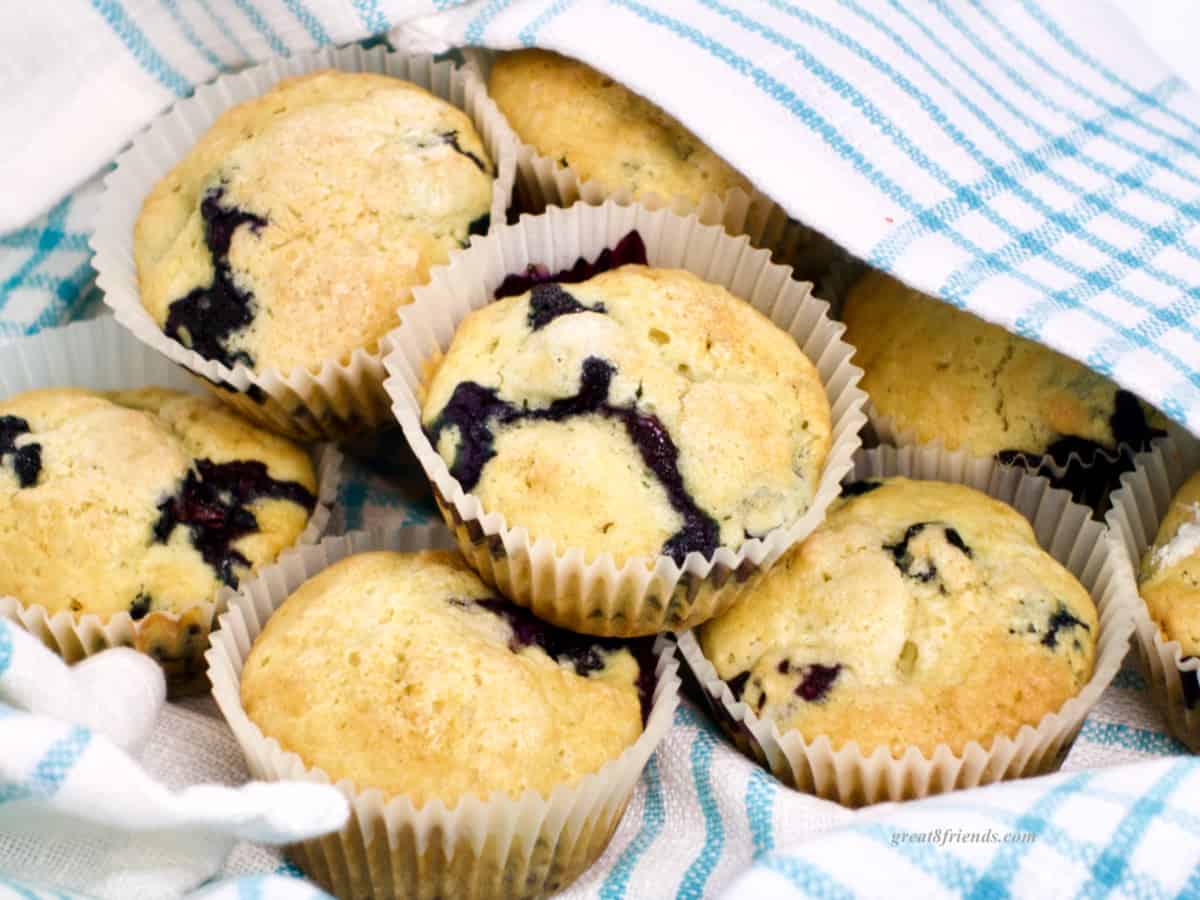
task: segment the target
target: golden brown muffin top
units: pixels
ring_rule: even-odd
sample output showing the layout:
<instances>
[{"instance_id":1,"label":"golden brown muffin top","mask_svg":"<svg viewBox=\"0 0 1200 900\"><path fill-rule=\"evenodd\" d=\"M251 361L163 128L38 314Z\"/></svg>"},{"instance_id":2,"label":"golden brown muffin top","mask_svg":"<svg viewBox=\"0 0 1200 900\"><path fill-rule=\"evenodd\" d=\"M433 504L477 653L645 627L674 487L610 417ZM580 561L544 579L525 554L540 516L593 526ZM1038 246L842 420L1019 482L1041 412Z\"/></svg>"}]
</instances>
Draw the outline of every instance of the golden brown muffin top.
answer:
<instances>
[{"instance_id":1,"label":"golden brown muffin top","mask_svg":"<svg viewBox=\"0 0 1200 900\"><path fill-rule=\"evenodd\" d=\"M597 180L612 189L628 187L636 198L655 193L666 201L680 195L696 203L707 194L723 195L735 187L750 193L751 183L662 109L582 62L536 48L497 54L489 79L489 93L522 141L535 147L538 152L574 169L582 180Z\"/></svg>"},{"instance_id":2,"label":"golden brown muffin top","mask_svg":"<svg viewBox=\"0 0 1200 900\"><path fill-rule=\"evenodd\" d=\"M379 339L398 322L397 308L410 301L412 288L425 282L429 269L468 241L470 229L485 229L492 200L494 167L468 115L414 84L389 76L328 70L283 80L269 92L226 110L177 166L147 196L135 228L135 253L142 303L166 333L207 358L261 369L317 368L326 361L344 361L356 349L374 350Z\"/></svg>"},{"instance_id":3,"label":"golden brown muffin top","mask_svg":"<svg viewBox=\"0 0 1200 900\"><path fill-rule=\"evenodd\" d=\"M774 720L781 731L797 728L807 741L826 734L836 747L854 739L865 755L884 745L897 757L911 744L928 756L942 742L958 754L972 739L987 747L995 735L1015 735L1023 724L1034 725L1078 693L1092 676L1098 632L1097 612L1084 586L1038 545L1029 522L1012 508L976 490L956 484L893 478L850 484L818 530L784 556L730 611L699 628L699 642L718 674L760 717Z\"/></svg>"},{"instance_id":4,"label":"golden brown muffin top","mask_svg":"<svg viewBox=\"0 0 1200 900\"><path fill-rule=\"evenodd\" d=\"M211 600L222 585L231 585L293 544L306 526L316 500L316 478L310 455L297 445L250 425L213 399L157 388L104 393L78 389L39 389L0 400L0 559L22 561L19 565L0 565L0 593L50 610L107 615L127 610L136 620L153 611L180 611Z\"/></svg>"},{"instance_id":5,"label":"golden brown muffin top","mask_svg":"<svg viewBox=\"0 0 1200 900\"><path fill-rule=\"evenodd\" d=\"M358 789L376 788L389 796L406 796L418 807L436 798L451 806L468 793L484 799L496 790L515 797L530 788L547 796L556 785L574 783L618 756L642 734L638 663L631 652L593 639L560 632L496 597L457 553L434 551L411 553L381 551L353 555L320 572L295 591L271 617L253 647L242 673L241 696L246 713L268 735L337 782L349 778Z\"/></svg>"}]
</instances>

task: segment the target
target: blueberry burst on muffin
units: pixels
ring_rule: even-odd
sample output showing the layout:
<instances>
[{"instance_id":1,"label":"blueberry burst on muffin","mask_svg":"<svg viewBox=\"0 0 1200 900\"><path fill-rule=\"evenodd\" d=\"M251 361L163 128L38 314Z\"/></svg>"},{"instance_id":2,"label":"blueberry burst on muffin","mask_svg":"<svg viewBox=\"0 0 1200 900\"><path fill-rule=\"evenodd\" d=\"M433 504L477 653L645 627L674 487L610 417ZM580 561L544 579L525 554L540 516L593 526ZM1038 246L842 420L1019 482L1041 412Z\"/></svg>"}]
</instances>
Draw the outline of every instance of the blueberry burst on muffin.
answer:
<instances>
[{"instance_id":1,"label":"blueberry burst on muffin","mask_svg":"<svg viewBox=\"0 0 1200 900\"><path fill-rule=\"evenodd\" d=\"M1166 421L1159 413L1078 362L914 290L881 273L871 272L853 286L843 312L847 341L857 348L855 362L865 370L862 384L878 414L891 420L899 431L913 434L917 443L939 442L949 449L962 449L976 456L993 456L1006 464L1026 459L1036 467L1045 454L1062 466L1074 455L1095 468L1061 484L1087 503L1096 500L1088 491L1111 484L1127 462L1107 466L1098 453L1114 459L1120 448L1135 451L1146 449L1152 439L1163 435Z\"/></svg>"},{"instance_id":2,"label":"blueberry burst on muffin","mask_svg":"<svg viewBox=\"0 0 1200 900\"><path fill-rule=\"evenodd\" d=\"M44 389L0 400L0 558L22 563L0 567L0 593L50 611L107 616L124 611L137 621L156 611L180 613L211 600L222 585L230 586L298 540L315 505L316 478L310 458L301 448L249 425L212 400L163 389L149 388L105 394L78 389Z\"/></svg>"},{"instance_id":3,"label":"blueberry burst on muffin","mask_svg":"<svg viewBox=\"0 0 1200 900\"><path fill-rule=\"evenodd\" d=\"M577 547L590 559L609 552L620 566L626 558L663 554L682 564L691 552L710 558L719 546L734 547L797 520L811 504L830 444L830 407L816 369L789 335L725 289L685 272L628 264L573 284L540 280L522 294L501 299L472 313L462 322L426 388L421 417L427 436L464 490L477 495L486 511L503 513L510 527L524 526L534 538L553 539L560 552Z\"/></svg>"},{"instance_id":4,"label":"blueberry burst on muffin","mask_svg":"<svg viewBox=\"0 0 1200 900\"><path fill-rule=\"evenodd\" d=\"M698 638L705 655L733 693L759 717L773 720L782 732L796 728L807 741L826 735L836 747L853 740L867 756L882 745L897 757L913 745L929 756L940 743L959 754L972 739L987 747L994 736L1015 734L1023 724L1034 725L1078 693L1092 676L1098 633L1097 613L1086 589L1039 545L1027 520L1007 505L962 485L893 478L850 484L819 529L785 555L730 611L699 627Z\"/></svg>"},{"instance_id":5,"label":"blueberry burst on muffin","mask_svg":"<svg viewBox=\"0 0 1200 900\"><path fill-rule=\"evenodd\" d=\"M136 225L134 247L142 303L166 334L206 358L255 370L309 368L344 359L357 349L371 350L397 320L396 309L448 254L488 227L495 169L471 121L461 110L412 84L382 75L325 71L283 81L268 93L229 109L147 197Z\"/></svg>"},{"instance_id":6,"label":"blueberry burst on muffin","mask_svg":"<svg viewBox=\"0 0 1200 900\"><path fill-rule=\"evenodd\" d=\"M556 786L573 783L617 757L640 736L654 685L654 661L645 641L627 645L554 629L496 596L456 553L378 551L349 556L308 580L279 607L257 639L242 671L241 698L248 717L269 737L336 781L349 778L358 790L378 789L388 796L405 796L418 808L437 798L452 808L467 793L485 799L497 791L516 798L529 788L547 797Z\"/></svg>"}]
</instances>

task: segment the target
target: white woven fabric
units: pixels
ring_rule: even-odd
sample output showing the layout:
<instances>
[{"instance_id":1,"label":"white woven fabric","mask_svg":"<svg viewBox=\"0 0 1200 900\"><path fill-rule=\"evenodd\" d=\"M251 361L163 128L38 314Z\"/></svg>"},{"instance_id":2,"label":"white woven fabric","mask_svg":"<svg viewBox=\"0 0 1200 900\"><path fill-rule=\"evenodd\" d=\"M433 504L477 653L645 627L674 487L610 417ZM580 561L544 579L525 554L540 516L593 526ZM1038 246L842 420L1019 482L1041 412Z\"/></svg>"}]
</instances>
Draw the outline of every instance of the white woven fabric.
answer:
<instances>
[{"instance_id":1,"label":"white woven fabric","mask_svg":"<svg viewBox=\"0 0 1200 900\"><path fill-rule=\"evenodd\" d=\"M314 784L248 784L238 749L222 724L213 717L166 706L163 674L150 659L128 650L109 651L71 669L24 631L0 619L0 875L30 885L48 885L107 900L173 898L218 874L238 839L282 843L338 828L348 815L346 800L333 788Z\"/></svg>"}]
</instances>

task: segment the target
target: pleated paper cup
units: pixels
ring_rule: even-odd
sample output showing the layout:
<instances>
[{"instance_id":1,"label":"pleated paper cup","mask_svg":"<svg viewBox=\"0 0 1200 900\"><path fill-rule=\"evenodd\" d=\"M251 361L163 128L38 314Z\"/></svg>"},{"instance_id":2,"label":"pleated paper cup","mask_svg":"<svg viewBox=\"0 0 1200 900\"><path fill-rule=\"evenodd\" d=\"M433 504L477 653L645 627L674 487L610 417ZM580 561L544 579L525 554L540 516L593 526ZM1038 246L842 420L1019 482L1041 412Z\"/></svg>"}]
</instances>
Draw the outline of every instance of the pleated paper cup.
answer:
<instances>
[{"instance_id":1,"label":"pleated paper cup","mask_svg":"<svg viewBox=\"0 0 1200 900\"><path fill-rule=\"evenodd\" d=\"M332 894L347 898L453 897L460 898L541 897L566 887L600 856L612 836L651 753L669 731L678 701L679 677L673 642L664 636L656 640L657 668L652 704L642 735L622 754L574 784L559 785L546 797L530 789L517 798L497 792L484 799L469 794L449 808L438 799L416 807L407 796L385 796L381 791L345 780L336 784L351 803L351 818L339 832L291 846L288 851L306 873ZM419 526L386 531L354 532L288 553L228 598L229 611L222 616L207 657L214 696L244 753L252 776L266 781L301 780L330 784L329 777L268 737L247 716L240 700L240 676L253 642L269 617L304 580L351 554L386 549L405 551L453 546L453 538L442 526Z\"/></svg>"},{"instance_id":2,"label":"pleated paper cup","mask_svg":"<svg viewBox=\"0 0 1200 900\"><path fill-rule=\"evenodd\" d=\"M114 390L158 386L194 393L200 392L194 380L164 357L132 337L109 316L49 330L6 344L0 358L0 399L37 388L78 387L96 390ZM203 657L212 623L223 608L219 597L197 598L194 606L180 612L153 611L137 621L124 611L105 617L88 613L78 616L69 611L50 612L33 597L0 596L0 615L22 626L71 663L113 647L132 647L155 657L167 671L169 688L176 695L205 689ZM337 492L342 456L331 444L311 449L317 471L317 503L297 544L314 544L325 531Z\"/></svg>"},{"instance_id":3,"label":"pleated paper cup","mask_svg":"<svg viewBox=\"0 0 1200 900\"><path fill-rule=\"evenodd\" d=\"M387 74L419 85L468 113L497 167L490 213L492 222L505 222L515 177L516 153L506 124L488 103L478 72L427 56L411 56L355 46L334 48L269 61L199 86L192 97L179 101L134 138L132 146L116 158L116 167L107 177L92 245L98 282L117 318L138 339L192 372L244 415L281 434L302 440L333 440L390 423L389 404L381 386L385 376L381 360L390 348L385 337L343 359L328 359L316 368L295 367L289 373L272 367L256 371L239 362L233 368L206 358L166 335L141 304L133 245L134 227L146 195L192 148L222 112L240 103L268 92L282 79L327 68Z\"/></svg>"},{"instance_id":4,"label":"pleated paper cup","mask_svg":"<svg viewBox=\"0 0 1200 900\"><path fill-rule=\"evenodd\" d=\"M1031 522L1040 545L1071 572L1089 592L1098 609L1099 629L1094 673L1083 689L1055 712L1047 714L1035 725L1023 725L1015 735L997 734L982 742L970 741L959 754L943 743L928 757L912 745L897 759L883 746L866 755L853 740L837 748L827 735L807 741L796 729L781 733L773 720L760 718L734 695L705 656L693 632L679 636L679 651L700 685L717 721L740 749L793 788L850 806L923 798L930 795L1055 771L1062 763L1087 715L1120 667L1128 649L1137 597L1129 580L1128 562L1109 543L1105 527L1092 519L1090 509L1073 502L1067 492L1053 488L1046 479L992 461L934 447L881 447L859 453L851 480L897 476L964 484L1014 507Z\"/></svg>"},{"instance_id":5,"label":"pleated paper cup","mask_svg":"<svg viewBox=\"0 0 1200 900\"><path fill-rule=\"evenodd\" d=\"M608 201L599 207L579 204L565 210L552 207L543 216L525 216L452 256L448 265L434 270L430 283L416 291L413 305L401 310L402 325L391 334L394 351L384 360L395 414L433 487L434 496L464 555L484 580L546 621L582 633L626 637L689 629L724 610L748 584L821 521L859 447L865 396L857 386L862 372L849 362L854 350L840 338L845 326L828 318L828 304L812 295L810 284L793 281L789 268L773 264L767 250L752 248L745 236L731 237L718 226L703 226L694 214L684 218L670 212ZM562 547L483 507L478 497L463 490L422 429L420 401L428 363L446 351L459 323L471 312L487 304L506 275L525 272L530 264L546 265L552 273L570 267L579 257L591 260L635 230L643 238L650 266L685 269L740 296L790 334L817 368L832 409L832 443L811 506L801 518L736 548L722 547L709 559L692 552L682 567L666 555L633 556L619 565L609 553L588 561L580 548Z\"/></svg>"},{"instance_id":6,"label":"pleated paper cup","mask_svg":"<svg viewBox=\"0 0 1200 900\"><path fill-rule=\"evenodd\" d=\"M1106 519L1114 543L1129 565L1130 589L1136 593L1141 561L1146 551L1152 544L1175 495L1186 480L1200 469L1200 443L1190 437L1157 440L1150 450L1136 456L1134 470L1122 476L1120 489L1113 493ZM1200 657L1185 655L1179 642L1167 639L1139 597L1133 611L1136 645L1156 704L1162 711L1170 732L1194 752L1200 751Z\"/></svg>"},{"instance_id":7,"label":"pleated paper cup","mask_svg":"<svg viewBox=\"0 0 1200 900\"><path fill-rule=\"evenodd\" d=\"M1114 450L1099 448L1087 455L1074 451L1062 462L1047 454L1015 453L1011 459L997 460L1005 464L1019 466L1032 473L1047 478L1054 487L1069 491L1076 502L1089 506L1098 517L1108 508L1110 493L1116 489L1121 473L1132 468L1137 448L1124 442ZM872 401L867 403L867 412L871 433L877 443L898 446L915 446L921 443L914 432L902 428L891 418L880 413ZM1182 434L1178 427L1169 422L1168 435ZM927 442L925 446L939 446L942 442Z\"/></svg>"},{"instance_id":8,"label":"pleated paper cup","mask_svg":"<svg viewBox=\"0 0 1200 900\"><path fill-rule=\"evenodd\" d=\"M790 217L780 205L763 193L735 188L723 194L709 193L696 200L685 196L666 197L651 193L640 194L635 201L651 209L667 209L680 215L695 214L703 224L721 225L730 235L747 235L753 246L770 249L776 262L792 266L798 279L821 284L831 269L850 258L844 250L819 232ZM572 167L563 165L557 159L540 153L513 130L495 102L489 97L486 102L505 127L517 151L517 175L515 197L519 211L538 214L553 206L565 208L579 202L597 206L610 199L626 204L634 202L633 192L626 186L609 186L597 180L584 180ZM467 65L477 70L483 83L487 85L496 53L478 48L468 48L463 52ZM836 297L824 295L827 300L835 301Z\"/></svg>"}]
</instances>

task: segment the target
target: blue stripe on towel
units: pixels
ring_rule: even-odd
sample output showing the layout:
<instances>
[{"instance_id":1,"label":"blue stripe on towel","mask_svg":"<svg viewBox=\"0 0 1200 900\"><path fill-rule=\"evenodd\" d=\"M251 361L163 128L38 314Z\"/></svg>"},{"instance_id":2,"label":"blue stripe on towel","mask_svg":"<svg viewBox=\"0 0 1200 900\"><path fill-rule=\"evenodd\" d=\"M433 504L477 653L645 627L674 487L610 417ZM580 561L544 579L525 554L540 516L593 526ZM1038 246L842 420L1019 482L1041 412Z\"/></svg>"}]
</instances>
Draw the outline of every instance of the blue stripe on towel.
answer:
<instances>
[{"instance_id":1,"label":"blue stripe on towel","mask_svg":"<svg viewBox=\"0 0 1200 900\"><path fill-rule=\"evenodd\" d=\"M665 821L665 812L660 774L656 756L652 756L643 775L646 789L641 825L638 832L613 865L599 891L600 900L621 900L625 897L629 881L637 865L654 843L661 831Z\"/></svg>"},{"instance_id":2,"label":"blue stripe on towel","mask_svg":"<svg viewBox=\"0 0 1200 900\"><path fill-rule=\"evenodd\" d=\"M165 88L179 97L188 96L193 88L190 81L172 67L150 42L140 28L118 0L91 0L91 5L102 17L144 70L153 77Z\"/></svg>"}]
</instances>

